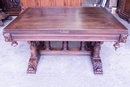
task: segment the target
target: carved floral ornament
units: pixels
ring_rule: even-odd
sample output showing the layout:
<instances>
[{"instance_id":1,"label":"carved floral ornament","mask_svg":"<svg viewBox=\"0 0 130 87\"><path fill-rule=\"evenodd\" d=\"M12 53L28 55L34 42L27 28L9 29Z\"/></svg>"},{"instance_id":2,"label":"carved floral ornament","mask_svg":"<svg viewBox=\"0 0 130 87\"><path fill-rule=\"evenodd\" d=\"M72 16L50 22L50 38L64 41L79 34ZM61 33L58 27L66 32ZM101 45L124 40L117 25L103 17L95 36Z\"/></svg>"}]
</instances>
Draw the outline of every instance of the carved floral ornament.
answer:
<instances>
[{"instance_id":1,"label":"carved floral ornament","mask_svg":"<svg viewBox=\"0 0 130 87\"><path fill-rule=\"evenodd\" d=\"M120 47L120 44L118 43L122 42L126 43L126 40L128 36L128 34L120 34L119 39L113 46L115 47L115 50L118 50L116 49Z\"/></svg>"},{"instance_id":2,"label":"carved floral ornament","mask_svg":"<svg viewBox=\"0 0 130 87\"><path fill-rule=\"evenodd\" d=\"M20 7L20 2L19 4L20 0L8 0L9 6L11 8L16 7Z\"/></svg>"},{"instance_id":3,"label":"carved floral ornament","mask_svg":"<svg viewBox=\"0 0 130 87\"><path fill-rule=\"evenodd\" d=\"M119 42L123 42L126 43L126 40L128 36L128 34L121 34L119 40Z\"/></svg>"},{"instance_id":4,"label":"carved floral ornament","mask_svg":"<svg viewBox=\"0 0 130 87\"><path fill-rule=\"evenodd\" d=\"M12 41L12 37L10 33L3 33L3 35L5 39L6 42L8 42Z\"/></svg>"},{"instance_id":5,"label":"carved floral ornament","mask_svg":"<svg viewBox=\"0 0 130 87\"><path fill-rule=\"evenodd\" d=\"M19 44L17 42L12 40L12 37L10 33L3 33L3 37L4 36L6 42L12 42L11 45L11 46L15 47Z\"/></svg>"}]
</instances>

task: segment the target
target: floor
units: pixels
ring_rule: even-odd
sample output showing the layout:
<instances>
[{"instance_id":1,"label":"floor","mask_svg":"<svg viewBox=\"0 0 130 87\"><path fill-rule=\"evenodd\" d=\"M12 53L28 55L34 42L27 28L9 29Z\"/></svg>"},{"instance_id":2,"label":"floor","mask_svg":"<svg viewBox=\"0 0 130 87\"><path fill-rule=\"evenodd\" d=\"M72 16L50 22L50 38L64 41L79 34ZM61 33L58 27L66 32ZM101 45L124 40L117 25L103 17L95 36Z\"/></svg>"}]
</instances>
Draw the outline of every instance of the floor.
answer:
<instances>
[{"instance_id":1,"label":"floor","mask_svg":"<svg viewBox=\"0 0 130 87\"><path fill-rule=\"evenodd\" d=\"M16 47L12 47L10 42L5 42L3 36L2 31L3 33L3 28L11 22L10 20L5 20L4 22L5 26L1 27L0 28L0 55L1 53L0 62L0 87L130 87L130 38L129 36L126 43L120 43L121 46L116 52L113 46L114 42L105 42L102 46L100 57L101 57L103 64L104 75L94 75L91 63L90 58L89 56L42 56L39 62L38 69L36 74L27 74L26 71L28 63L29 57L30 57L29 46L26 42L18 42L19 45ZM119 18L117 14L113 14L118 20L128 28L130 33L130 24L129 24L124 20L120 18ZM13 16L14 20L16 17Z\"/></svg>"}]
</instances>

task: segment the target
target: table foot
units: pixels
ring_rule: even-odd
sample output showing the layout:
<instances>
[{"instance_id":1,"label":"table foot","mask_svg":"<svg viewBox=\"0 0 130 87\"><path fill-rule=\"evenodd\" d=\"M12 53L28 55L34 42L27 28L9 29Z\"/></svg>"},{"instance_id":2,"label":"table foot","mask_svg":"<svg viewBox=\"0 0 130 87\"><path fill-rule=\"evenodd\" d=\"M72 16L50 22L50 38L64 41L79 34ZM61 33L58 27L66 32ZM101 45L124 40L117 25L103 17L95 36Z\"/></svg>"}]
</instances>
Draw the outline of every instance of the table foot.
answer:
<instances>
[{"instance_id":1,"label":"table foot","mask_svg":"<svg viewBox=\"0 0 130 87\"><path fill-rule=\"evenodd\" d=\"M100 54L101 44L104 42L93 42L91 43L92 45L90 46L93 46L92 57L91 59L93 67L94 73L95 74L103 74L102 63L100 58Z\"/></svg>"},{"instance_id":2,"label":"table foot","mask_svg":"<svg viewBox=\"0 0 130 87\"><path fill-rule=\"evenodd\" d=\"M38 62L38 58L30 58L28 65L27 73L31 74L35 74L36 72Z\"/></svg>"},{"instance_id":3,"label":"table foot","mask_svg":"<svg viewBox=\"0 0 130 87\"><path fill-rule=\"evenodd\" d=\"M102 64L101 59L92 59L92 63L94 72L94 74L103 74Z\"/></svg>"},{"instance_id":4,"label":"table foot","mask_svg":"<svg viewBox=\"0 0 130 87\"><path fill-rule=\"evenodd\" d=\"M31 41L29 42L31 51L31 56L29 60L28 66L27 73L31 74L35 74L36 72L37 67L38 63L40 57L38 49L39 44L40 43L35 41Z\"/></svg>"}]
</instances>

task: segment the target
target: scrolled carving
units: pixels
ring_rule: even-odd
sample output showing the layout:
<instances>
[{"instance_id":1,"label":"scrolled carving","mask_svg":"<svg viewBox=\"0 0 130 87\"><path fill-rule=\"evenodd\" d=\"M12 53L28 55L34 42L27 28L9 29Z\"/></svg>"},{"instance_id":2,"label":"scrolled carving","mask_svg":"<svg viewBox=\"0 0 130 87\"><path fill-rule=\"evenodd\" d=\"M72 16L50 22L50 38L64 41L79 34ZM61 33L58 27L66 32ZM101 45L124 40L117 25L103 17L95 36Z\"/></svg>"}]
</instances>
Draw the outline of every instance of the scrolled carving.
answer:
<instances>
[{"instance_id":1,"label":"scrolled carving","mask_svg":"<svg viewBox=\"0 0 130 87\"><path fill-rule=\"evenodd\" d=\"M20 7L20 0L8 0L9 5L9 9L10 8Z\"/></svg>"},{"instance_id":2,"label":"scrolled carving","mask_svg":"<svg viewBox=\"0 0 130 87\"><path fill-rule=\"evenodd\" d=\"M27 73L35 74L36 72L37 65L38 61L35 59L30 59L28 64L28 68Z\"/></svg>"},{"instance_id":3,"label":"scrolled carving","mask_svg":"<svg viewBox=\"0 0 130 87\"><path fill-rule=\"evenodd\" d=\"M126 43L126 40L128 36L128 34L120 34L119 40L113 45L115 48L116 51L120 46L120 44L118 43L122 42Z\"/></svg>"},{"instance_id":4,"label":"scrolled carving","mask_svg":"<svg viewBox=\"0 0 130 87\"><path fill-rule=\"evenodd\" d=\"M3 37L4 36L6 42L11 42L12 41L12 37L10 33L3 33Z\"/></svg>"},{"instance_id":5,"label":"scrolled carving","mask_svg":"<svg viewBox=\"0 0 130 87\"><path fill-rule=\"evenodd\" d=\"M102 67L102 63L100 59L94 59L93 62L94 73L97 74L102 74L103 72Z\"/></svg>"},{"instance_id":6,"label":"scrolled carving","mask_svg":"<svg viewBox=\"0 0 130 87\"><path fill-rule=\"evenodd\" d=\"M126 40L128 36L128 34L121 34L119 40L119 42L123 42L126 43Z\"/></svg>"},{"instance_id":7,"label":"scrolled carving","mask_svg":"<svg viewBox=\"0 0 130 87\"><path fill-rule=\"evenodd\" d=\"M31 54L30 60L29 60L27 72L31 74L35 74L36 72L37 65L39 60L39 55L40 57L38 50L38 44L40 44L40 42L34 41L29 41L31 42L27 42L30 44Z\"/></svg>"},{"instance_id":8,"label":"scrolled carving","mask_svg":"<svg viewBox=\"0 0 130 87\"><path fill-rule=\"evenodd\" d=\"M94 47L93 48L92 59L91 57L92 61L93 69L95 74L102 74L103 73L102 64L100 57L100 54L101 44L103 44L103 42L92 42Z\"/></svg>"}]
</instances>

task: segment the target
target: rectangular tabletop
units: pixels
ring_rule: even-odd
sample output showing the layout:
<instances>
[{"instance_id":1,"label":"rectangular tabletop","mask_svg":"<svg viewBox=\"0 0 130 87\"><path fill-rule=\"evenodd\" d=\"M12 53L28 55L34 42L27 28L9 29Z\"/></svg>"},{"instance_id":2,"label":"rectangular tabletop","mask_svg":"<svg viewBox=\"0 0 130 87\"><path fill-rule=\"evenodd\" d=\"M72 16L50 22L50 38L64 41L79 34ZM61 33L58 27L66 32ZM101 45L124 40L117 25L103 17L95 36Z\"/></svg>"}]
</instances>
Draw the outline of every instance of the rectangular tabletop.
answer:
<instances>
[{"instance_id":1,"label":"rectangular tabletop","mask_svg":"<svg viewBox=\"0 0 130 87\"><path fill-rule=\"evenodd\" d=\"M30 41L74 41L115 41L119 40L120 33L121 34L128 34L128 30L109 12L104 8L100 7L42 7L38 7L36 8L29 8L27 9L11 23L4 29L4 34L6 41L17 41L21 40ZM8 38L9 35L12 38Z\"/></svg>"},{"instance_id":2,"label":"rectangular tabletop","mask_svg":"<svg viewBox=\"0 0 130 87\"><path fill-rule=\"evenodd\" d=\"M36 73L37 66L39 59L41 55L50 54L64 54L68 55L70 54L74 54L83 55L81 54L89 55L91 56L92 66L93 64L93 69L95 74L101 74L103 73L102 64L100 57L100 52L101 44L105 41L113 41L117 42L114 45L115 49L116 49L121 46L118 44L121 42L126 42L126 41L128 34L128 30L110 13L104 8L100 7L46 7L42 8L41 7L37 8L29 8L26 10L12 22L4 29L3 34L5 38L5 41L12 42L11 46L15 46L18 45L17 41L27 41L30 45L31 55L29 60L27 72L30 73ZM72 50L70 49L68 41L79 41L80 43L80 47L76 49L79 49L77 50ZM62 47L59 49L55 49L50 45L50 41L62 41Z\"/></svg>"}]
</instances>

